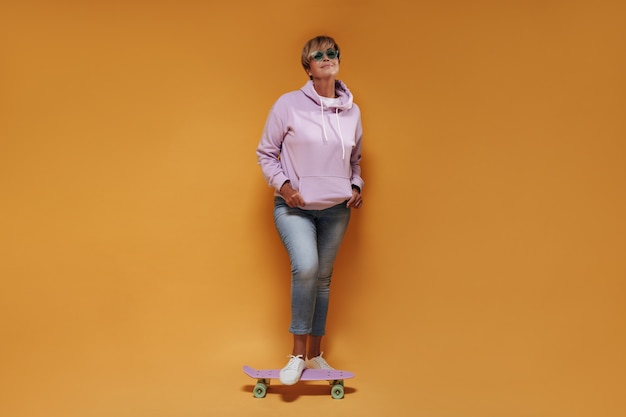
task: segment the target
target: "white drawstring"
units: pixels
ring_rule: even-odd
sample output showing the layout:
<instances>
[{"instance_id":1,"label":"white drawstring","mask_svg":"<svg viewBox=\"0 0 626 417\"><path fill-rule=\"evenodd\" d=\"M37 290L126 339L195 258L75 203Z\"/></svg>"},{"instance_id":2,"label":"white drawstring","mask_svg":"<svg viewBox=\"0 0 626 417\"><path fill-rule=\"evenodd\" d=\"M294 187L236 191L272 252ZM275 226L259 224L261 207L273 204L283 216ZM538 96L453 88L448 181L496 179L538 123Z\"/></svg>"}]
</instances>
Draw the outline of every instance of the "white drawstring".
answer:
<instances>
[{"instance_id":1,"label":"white drawstring","mask_svg":"<svg viewBox=\"0 0 626 417\"><path fill-rule=\"evenodd\" d=\"M324 117L324 109L323 111L324 106L323 101L320 96L320 103L322 118L322 122L324 138L326 143L328 143L328 140L325 126Z\"/></svg>"},{"instance_id":2,"label":"white drawstring","mask_svg":"<svg viewBox=\"0 0 626 417\"><path fill-rule=\"evenodd\" d=\"M342 152L342 160L345 160L345 151L344 140L341 129L339 115L339 109L335 108L335 112L337 123L338 130L341 142ZM328 139L325 125L324 110L324 105L323 101L320 96L320 105L321 111L322 123L324 138L325 142L328 143Z\"/></svg>"},{"instance_id":3,"label":"white drawstring","mask_svg":"<svg viewBox=\"0 0 626 417\"><path fill-rule=\"evenodd\" d=\"M336 108L336 117L339 135L341 140L342 152L342 160L345 160L345 151L344 140L341 129L338 113L338 108Z\"/></svg>"}]
</instances>

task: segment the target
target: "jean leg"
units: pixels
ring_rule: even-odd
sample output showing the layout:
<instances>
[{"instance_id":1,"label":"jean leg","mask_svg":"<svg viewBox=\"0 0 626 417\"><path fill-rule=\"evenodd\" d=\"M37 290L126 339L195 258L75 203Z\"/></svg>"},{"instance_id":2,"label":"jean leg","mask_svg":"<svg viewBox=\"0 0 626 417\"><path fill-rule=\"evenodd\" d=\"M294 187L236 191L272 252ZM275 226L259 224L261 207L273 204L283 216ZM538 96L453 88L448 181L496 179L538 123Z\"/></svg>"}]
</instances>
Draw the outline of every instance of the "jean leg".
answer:
<instances>
[{"instance_id":1,"label":"jean leg","mask_svg":"<svg viewBox=\"0 0 626 417\"><path fill-rule=\"evenodd\" d=\"M334 263L342 241L348 226L351 210L346 207L345 203L320 211L317 221L317 237L319 264L319 271L317 281L317 290L316 301L311 334L315 336L321 336L325 335L326 322L329 304L330 286Z\"/></svg>"},{"instance_id":2,"label":"jean leg","mask_svg":"<svg viewBox=\"0 0 626 417\"><path fill-rule=\"evenodd\" d=\"M291 208L281 199L275 199L274 218L276 227L289 256L291 264L291 322L289 330L292 334L303 335L311 333L316 299L316 292L319 264L317 246L317 233L314 219L310 212L296 208Z\"/></svg>"}]
</instances>

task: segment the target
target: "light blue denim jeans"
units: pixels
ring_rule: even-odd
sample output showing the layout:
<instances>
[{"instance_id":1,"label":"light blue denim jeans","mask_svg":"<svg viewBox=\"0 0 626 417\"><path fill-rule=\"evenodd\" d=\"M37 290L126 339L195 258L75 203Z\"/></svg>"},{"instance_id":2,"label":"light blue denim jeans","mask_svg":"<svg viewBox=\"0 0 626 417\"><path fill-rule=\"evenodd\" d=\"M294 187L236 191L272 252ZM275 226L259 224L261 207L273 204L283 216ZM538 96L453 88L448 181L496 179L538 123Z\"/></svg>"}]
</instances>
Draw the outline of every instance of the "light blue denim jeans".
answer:
<instances>
[{"instance_id":1,"label":"light blue denim jeans","mask_svg":"<svg viewBox=\"0 0 626 417\"><path fill-rule=\"evenodd\" d=\"M307 210L289 207L281 197L275 197L274 218L276 227L290 258L291 266L291 324L289 330L292 334L299 335L310 334L316 336L324 336L329 302L329 294L334 262L349 222L351 210L346 207L346 202L323 210Z\"/></svg>"}]
</instances>

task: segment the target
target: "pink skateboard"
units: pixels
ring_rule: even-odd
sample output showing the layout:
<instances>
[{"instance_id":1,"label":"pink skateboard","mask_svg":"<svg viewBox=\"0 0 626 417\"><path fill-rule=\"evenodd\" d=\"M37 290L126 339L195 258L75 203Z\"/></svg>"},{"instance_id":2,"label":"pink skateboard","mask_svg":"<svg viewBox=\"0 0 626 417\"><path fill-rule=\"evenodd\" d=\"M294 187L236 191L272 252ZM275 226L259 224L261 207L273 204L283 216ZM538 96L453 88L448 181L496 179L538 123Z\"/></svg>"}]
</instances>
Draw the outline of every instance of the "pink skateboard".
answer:
<instances>
[{"instance_id":1,"label":"pink skateboard","mask_svg":"<svg viewBox=\"0 0 626 417\"><path fill-rule=\"evenodd\" d=\"M344 397L344 387L343 380L353 378L354 374L350 372L338 370L306 369L302 373L300 381L329 381L331 388L331 396L335 399L340 399ZM253 393L256 398L264 398L271 379L278 379L280 370L276 369L257 370L245 365L242 370L249 376L257 379L257 384L255 385Z\"/></svg>"}]
</instances>

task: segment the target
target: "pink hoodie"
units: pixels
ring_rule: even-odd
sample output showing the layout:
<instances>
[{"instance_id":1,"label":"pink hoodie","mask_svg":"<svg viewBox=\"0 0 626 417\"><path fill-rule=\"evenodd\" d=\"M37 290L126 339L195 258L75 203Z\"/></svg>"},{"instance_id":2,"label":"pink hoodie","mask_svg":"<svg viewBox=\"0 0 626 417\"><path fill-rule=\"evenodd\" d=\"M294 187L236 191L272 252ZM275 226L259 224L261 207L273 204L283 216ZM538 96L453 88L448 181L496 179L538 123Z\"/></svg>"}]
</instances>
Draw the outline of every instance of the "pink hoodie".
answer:
<instances>
[{"instance_id":1,"label":"pink hoodie","mask_svg":"<svg viewBox=\"0 0 626 417\"><path fill-rule=\"evenodd\" d=\"M312 81L308 81L301 89L284 94L275 103L269 113L261 139L256 152L264 176L270 187L274 187L279 197L278 189L289 179L292 187L300 192L305 203L304 209L317 210L328 208L343 202L352 196L352 184L362 189L364 184L360 174L362 128L359 108L353 101L353 96L343 82L336 80L336 92L340 103L327 106L314 89Z\"/></svg>"}]
</instances>

